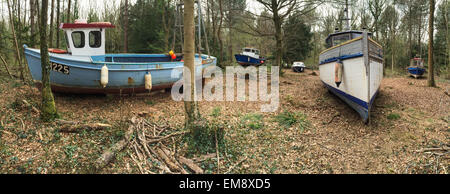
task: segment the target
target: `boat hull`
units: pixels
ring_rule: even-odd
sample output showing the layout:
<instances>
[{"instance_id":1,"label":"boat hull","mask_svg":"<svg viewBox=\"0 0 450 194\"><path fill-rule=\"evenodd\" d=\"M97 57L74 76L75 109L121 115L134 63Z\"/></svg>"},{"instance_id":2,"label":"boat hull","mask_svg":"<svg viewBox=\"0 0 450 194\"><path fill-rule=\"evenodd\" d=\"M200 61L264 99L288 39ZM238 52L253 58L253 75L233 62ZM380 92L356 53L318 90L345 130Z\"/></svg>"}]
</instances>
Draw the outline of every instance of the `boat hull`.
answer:
<instances>
[{"instance_id":1,"label":"boat hull","mask_svg":"<svg viewBox=\"0 0 450 194\"><path fill-rule=\"evenodd\" d=\"M107 56L83 57L50 53L50 63L61 65L69 71L67 72L55 70L50 72L50 80L53 92L88 94L116 94L139 93L150 92L145 87L145 74L151 74L152 90L166 89L172 87L174 83L182 78L182 74L184 62L181 61L169 62L107 62ZM39 85L42 79L40 50L25 48L25 55L34 81ZM206 63L197 56L196 61L197 68L195 73L200 74L205 67L216 65L216 59L212 58ZM105 64L108 68L108 83L105 88L101 84L101 69ZM152 57L157 58L165 55L134 55L137 57ZM128 56L121 54L122 58ZM203 60L207 56L202 56Z\"/></svg>"},{"instance_id":2,"label":"boat hull","mask_svg":"<svg viewBox=\"0 0 450 194\"><path fill-rule=\"evenodd\" d=\"M371 40L366 39L360 38L360 39L349 41L348 43L323 52L320 57L320 63L319 67L320 71L320 78L327 89L341 99L358 113L366 124L370 121L370 111L376 97L379 92L380 85L383 78L383 63L381 47ZM336 64L338 60L343 64L342 71L342 78L340 83L336 83Z\"/></svg>"},{"instance_id":3,"label":"boat hull","mask_svg":"<svg viewBox=\"0 0 450 194\"><path fill-rule=\"evenodd\" d=\"M425 69L424 68L416 67L409 67L408 70L409 74L414 77L417 78L419 78L423 76L425 72Z\"/></svg>"},{"instance_id":4,"label":"boat hull","mask_svg":"<svg viewBox=\"0 0 450 194\"><path fill-rule=\"evenodd\" d=\"M265 61L265 60L257 58L256 58L249 56L238 54L236 55L235 56L236 60L240 65L245 66L258 66L262 65Z\"/></svg>"}]
</instances>

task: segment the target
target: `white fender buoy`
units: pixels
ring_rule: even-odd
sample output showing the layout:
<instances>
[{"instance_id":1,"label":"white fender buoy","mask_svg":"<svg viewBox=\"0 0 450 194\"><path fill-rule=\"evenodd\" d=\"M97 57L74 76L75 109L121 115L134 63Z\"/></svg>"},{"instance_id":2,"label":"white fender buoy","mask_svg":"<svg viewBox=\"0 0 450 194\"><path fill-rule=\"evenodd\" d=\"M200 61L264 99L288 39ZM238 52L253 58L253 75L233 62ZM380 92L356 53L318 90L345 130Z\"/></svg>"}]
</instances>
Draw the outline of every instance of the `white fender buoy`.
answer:
<instances>
[{"instance_id":1,"label":"white fender buoy","mask_svg":"<svg viewBox=\"0 0 450 194\"><path fill-rule=\"evenodd\" d=\"M145 89L150 90L152 89L152 77L150 73L147 73L145 76Z\"/></svg>"},{"instance_id":2,"label":"white fender buoy","mask_svg":"<svg viewBox=\"0 0 450 194\"><path fill-rule=\"evenodd\" d=\"M109 76L108 71L108 67L105 65L104 65L101 70L101 81L100 79L101 84L103 87L104 89L107 86L108 82L108 78Z\"/></svg>"},{"instance_id":3,"label":"white fender buoy","mask_svg":"<svg viewBox=\"0 0 450 194\"><path fill-rule=\"evenodd\" d=\"M343 63L341 61L337 61L339 62L336 62L335 67L335 82L338 88L339 88L340 84L341 85L342 81L343 67Z\"/></svg>"}]
</instances>

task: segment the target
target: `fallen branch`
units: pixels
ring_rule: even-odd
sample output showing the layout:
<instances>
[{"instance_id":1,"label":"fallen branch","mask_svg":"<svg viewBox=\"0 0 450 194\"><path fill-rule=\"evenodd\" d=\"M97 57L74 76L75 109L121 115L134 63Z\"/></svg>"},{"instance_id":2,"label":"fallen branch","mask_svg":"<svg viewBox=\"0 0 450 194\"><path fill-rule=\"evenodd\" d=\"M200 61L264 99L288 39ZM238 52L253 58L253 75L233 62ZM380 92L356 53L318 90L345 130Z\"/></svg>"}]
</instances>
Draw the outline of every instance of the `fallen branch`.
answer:
<instances>
[{"instance_id":1,"label":"fallen branch","mask_svg":"<svg viewBox=\"0 0 450 194\"><path fill-rule=\"evenodd\" d=\"M82 131L83 130L102 130L107 129L112 127L112 125L100 123L96 123L92 124L77 124L73 125L67 124L62 126L59 130L59 132L72 133L77 133Z\"/></svg>"},{"instance_id":2,"label":"fallen branch","mask_svg":"<svg viewBox=\"0 0 450 194\"><path fill-rule=\"evenodd\" d=\"M160 138L146 141L146 143L150 144L157 143L169 138L180 135L183 135L189 132L185 131L182 131L184 132L178 132L170 134ZM152 138L154 138L153 136Z\"/></svg>"},{"instance_id":3,"label":"fallen branch","mask_svg":"<svg viewBox=\"0 0 450 194\"><path fill-rule=\"evenodd\" d=\"M180 167L170 160L170 159L164 152L161 148L158 148L154 151L156 151L156 154L160 160L161 159L172 171L176 171L181 172L183 171Z\"/></svg>"},{"instance_id":4,"label":"fallen branch","mask_svg":"<svg viewBox=\"0 0 450 194\"><path fill-rule=\"evenodd\" d=\"M95 165L96 169L98 169L98 170L103 168L107 165L114 159L115 159L116 155L126 147L129 143L132 140L134 131L132 126L130 126L125 134L124 138L118 142L109 149L98 158Z\"/></svg>"},{"instance_id":5,"label":"fallen branch","mask_svg":"<svg viewBox=\"0 0 450 194\"><path fill-rule=\"evenodd\" d=\"M26 106L31 108L35 113L40 114L40 112L37 108L32 105L27 101L26 100L22 100L22 103Z\"/></svg>"},{"instance_id":6,"label":"fallen branch","mask_svg":"<svg viewBox=\"0 0 450 194\"><path fill-rule=\"evenodd\" d=\"M219 175L220 171L220 163L219 158L220 160L219 156L220 157L218 144L217 135L217 131L215 131L215 140L216 148L217 164L217 172Z\"/></svg>"},{"instance_id":7,"label":"fallen branch","mask_svg":"<svg viewBox=\"0 0 450 194\"><path fill-rule=\"evenodd\" d=\"M334 120L335 118L339 116L339 114L335 114L330 121L326 123L327 125L331 124Z\"/></svg>"},{"instance_id":8,"label":"fallen branch","mask_svg":"<svg viewBox=\"0 0 450 194\"><path fill-rule=\"evenodd\" d=\"M204 173L203 169L202 169L196 164L191 160L181 156L180 155L179 160L180 162L185 165L190 169L196 174L202 174Z\"/></svg>"},{"instance_id":9,"label":"fallen branch","mask_svg":"<svg viewBox=\"0 0 450 194\"><path fill-rule=\"evenodd\" d=\"M435 152L442 151L447 152L445 151L450 151L450 148L445 146L446 147L438 148L423 148L419 150L416 150L416 152Z\"/></svg>"},{"instance_id":10,"label":"fallen branch","mask_svg":"<svg viewBox=\"0 0 450 194\"><path fill-rule=\"evenodd\" d=\"M1 59L4 65L5 69L6 69L8 74L9 74L10 78L14 78L10 72L8 66L8 65L4 58L0 55L0 59Z\"/></svg>"},{"instance_id":11,"label":"fallen branch","mask_svg":"<svg viewBox=\"0 0 450 194\"><path fill-rule=\"evenodd\" d=\"M209 154L201 156L197 158L194 158L193 161L198 162L196 163L202 162L206 160L211 159L216 157L216 153L211 153L213 154Z\"/></svg>"}]
</instances>

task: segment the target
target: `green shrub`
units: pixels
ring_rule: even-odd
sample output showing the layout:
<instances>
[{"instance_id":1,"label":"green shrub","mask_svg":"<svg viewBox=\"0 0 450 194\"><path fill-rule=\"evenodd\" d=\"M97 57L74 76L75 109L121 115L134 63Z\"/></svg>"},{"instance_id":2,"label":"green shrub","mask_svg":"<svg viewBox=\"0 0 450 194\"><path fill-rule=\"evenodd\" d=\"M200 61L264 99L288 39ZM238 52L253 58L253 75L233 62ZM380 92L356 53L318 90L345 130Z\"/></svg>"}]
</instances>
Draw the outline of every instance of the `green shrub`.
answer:
<instances>
[{"instance_id":1,"label":"green shrub","mask_svg":"<svg viewBox=\"0 0 450 194\"><path fill-rule=\"evenodd\" d=\"M241 120L241 126L245 128L247 128L247 127L254 130L260 129L264 127L263 116L260 114L246 114Z\"/></svg>"},{"instance_id":2,"label":"green shrub","mask_svg":"<svg viewBox=\"0 0 450 194\"><path fill-rule=\"evenodd\" d=\"M307 116L304 114L300 112L292 112L285 110L285 111L276 116L275 117L275 122L276 120L279 124L281 126L285 128L289 128L293 126L297 126L303 131L306 129L310 126L310 122L307 120Z\"/></svg>"},{"instance_id":3,"label":"green shrub","mask_svg":"<svg viewBox=\"0 0 450 194\"><path fill-rule=\"evenodd\" d=\"M400 115L396 113L392 113L388 115L387 118L387 119L392 120L396 120L400 119Z\"/></svg>"}]
</instances>

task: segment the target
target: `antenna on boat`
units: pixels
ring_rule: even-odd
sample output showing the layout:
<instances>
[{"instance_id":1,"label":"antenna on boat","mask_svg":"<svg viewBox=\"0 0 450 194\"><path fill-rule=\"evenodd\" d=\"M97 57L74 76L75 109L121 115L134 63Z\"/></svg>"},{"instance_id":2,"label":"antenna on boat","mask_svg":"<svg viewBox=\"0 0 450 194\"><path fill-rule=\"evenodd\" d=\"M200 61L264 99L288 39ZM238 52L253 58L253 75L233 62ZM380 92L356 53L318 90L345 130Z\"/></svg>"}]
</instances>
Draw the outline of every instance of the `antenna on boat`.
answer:
<instances>
[{"instance_id":1,"label":"antenna on boat","mask_svg":"<svg viewBox=\"0 0 450 194\"><path fill-rule=\"evenodd\" d=\"M175 49L177 38L177 34L179 34L179 39L181 42L181 50L184 50L183 45L183 30L184 26L183 23L183 19L184 5L183 0L180 0L176 2L175 23L174 28L174 32L172 46L172 50L176 50ZM197 3L198 17L198 24L196 25L198 34L197 48L197 52L202 55L202 30L205 38L205 43L208 56L209 59L210 57L210 52L209 47L206 30L204 25L203 24L203 17L202 11L201 0L196 0L195 3Z\"/></svg>"}]
</instances>

